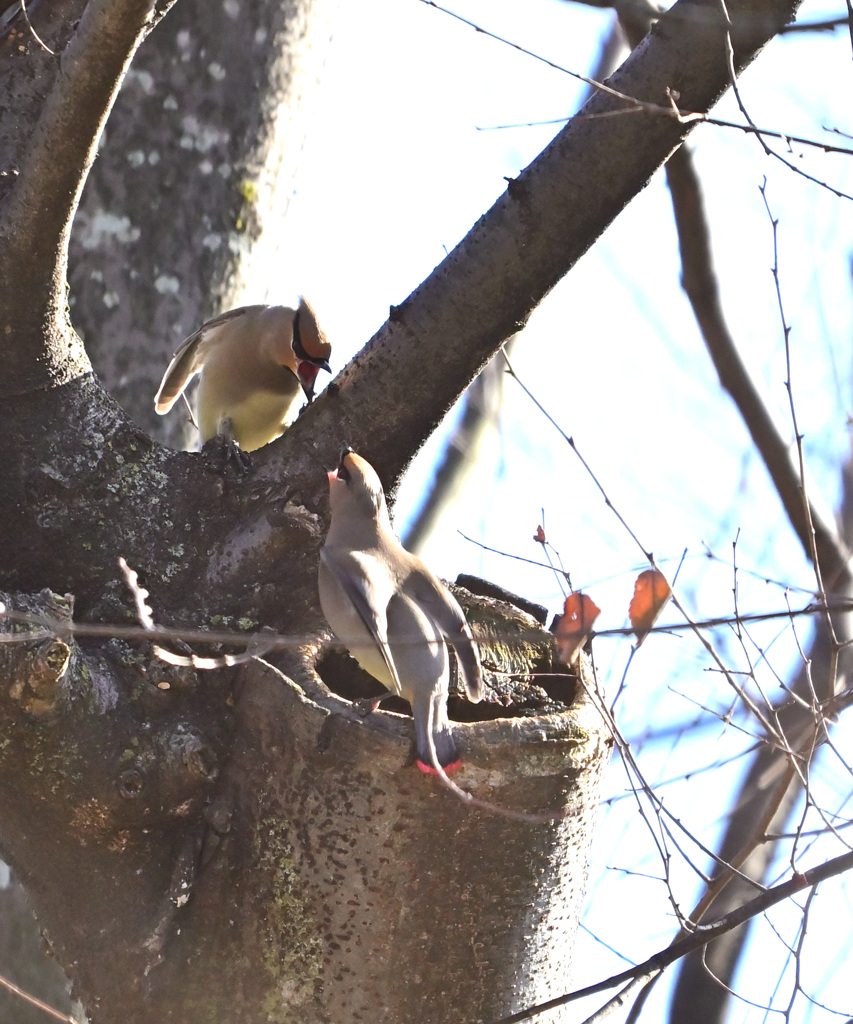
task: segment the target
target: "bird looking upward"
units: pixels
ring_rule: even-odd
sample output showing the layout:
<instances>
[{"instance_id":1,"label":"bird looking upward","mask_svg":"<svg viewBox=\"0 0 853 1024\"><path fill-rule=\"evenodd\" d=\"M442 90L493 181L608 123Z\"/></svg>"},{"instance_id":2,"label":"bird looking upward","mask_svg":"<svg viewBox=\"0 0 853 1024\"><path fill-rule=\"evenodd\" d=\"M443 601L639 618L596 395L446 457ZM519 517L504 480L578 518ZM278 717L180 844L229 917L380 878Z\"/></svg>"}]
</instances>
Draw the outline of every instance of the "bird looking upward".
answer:
<instances>
[{"instance_id":1,"label":"bird looking upward","mask_svg":"<svg viewBox=\"0 0 853 1024\"><path fill-rule=\"evenodd\" d=\"M413 714L418 766L424 772L452 771L461 763L445 707L450 676L450 647L454 652L469 700L480 702L483 692L479 653L463 611L450 592L419 558L404 549L393 531L381 483L371 464L348 448L343 449L338 468L328 473L332 522L321 552L318 583L321 607L329 625L359 664L392 692L410 702Z\"/></svg>"}]
</instances>

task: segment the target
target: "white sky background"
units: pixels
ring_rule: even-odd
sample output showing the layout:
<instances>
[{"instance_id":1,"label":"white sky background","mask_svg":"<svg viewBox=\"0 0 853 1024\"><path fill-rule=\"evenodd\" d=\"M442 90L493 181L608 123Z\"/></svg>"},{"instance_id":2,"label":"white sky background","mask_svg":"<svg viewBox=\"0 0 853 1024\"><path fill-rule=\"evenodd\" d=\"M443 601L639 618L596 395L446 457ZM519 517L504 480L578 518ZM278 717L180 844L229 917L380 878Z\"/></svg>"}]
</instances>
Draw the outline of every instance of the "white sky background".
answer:
<instances>
[{"instance_id":1,"label":"white sky background","mask_svg":"<svg viewBox=\"0 0 853 1024\"><path fill-rule=\"evenodd\" d=\"M311 298L334 345L333 368L341 368L455 244L561 125L478 132L478 127L540 121L571 115L584 86L414 0L364 0L340 5L322 88L317 96L297 188L282 234L282 265L269 301L288 301L297 290ZM536 311L515 352L516 371L571 436L645 547L673 566L688 551L679 579L682 598L697 618L732 612L732 542L739 567L760 576L739 575L740 610L784 609L785 592L762 577L810 589L811 573L736 412L719 385L679 284L677 247L668 192L660 174ZM758 189L763 180L779 230L779 268L791 338L793 388L815 496L836 507L840 465L848 450L851 391L853 204L791 173L743 133L704 126L691 137L704 184L727 317L743 354L786 436L793 436L786 395L784 346L772 276L773 232ZM578 588L587 589L603 610L598 627L622 626L641 556L569 449L513 382L507 379L505 407L461 493L422 553L439 575L474 573L558 610L563 597L552 573L482 551L457 534L536 560L542 551L530 540L544 510L546 532ZM732 695L694 639L660 636L649 638L632 663L616 710L650 783L673 779L745 750L749 739L700 711L699 704L727 711ZM675 930L664 884L625 871L661 877L661 862L632 800L624 798L605 815L592 870L584 925L633 961L643 959L668 942ZM756 124L814 138L828 125L852 132L853 68L848 33L775 40L741 80L742 97ZM449 8L567 68L588 74L612 14L555 0L447 0ZM809 994L845 1016L796 1001L789 1021L841 1021L853 1015L850 969L841 959L851 943L851 896L837 883L828 883L814 903L804 964ZM673 813L707 844L714 841L741 761L661 789ZM761 925L761 952L737 986L750 1000L786 1008L790 976L773 996L785 951L769 927ZM785 679L798 658L789 627L772 625L752 631L772 670ZM853 195L852 158L795 151L791 162ZM396 517L401 526L417 507L441 442L438 436L416 460L401 490ZM576 984L592 983L626 965L582 934L575 962ZM631 652L629 642L601 638L594 647L598 674L612 699ZM816 772L827 805L838 810L851 787L849 770L825 757ZM685 912L697 894L698 879L674 859L673 887ZM777 1016L735 1001L729 1020L751 1024ZM800 21L842 14L826 0L805 0ZM715 638L728 664L743 668L744 654L729 635ZM780 909L771 919L795 943L800 918ZM642 1019L662 1021L666 985L660 985ZM616 759L609 774L608 796L626 792L624 770ZM805 866L846 849L836 839L802 858ZM714 114L741 121L730 97ZM781 692L766 667L762 676L773 698ZM836 735L841 750L851 733L843 724ZM723 563L702 558L706 543ZM809 600L794 591L792 605Z\"/></svg>"}]
</instances>

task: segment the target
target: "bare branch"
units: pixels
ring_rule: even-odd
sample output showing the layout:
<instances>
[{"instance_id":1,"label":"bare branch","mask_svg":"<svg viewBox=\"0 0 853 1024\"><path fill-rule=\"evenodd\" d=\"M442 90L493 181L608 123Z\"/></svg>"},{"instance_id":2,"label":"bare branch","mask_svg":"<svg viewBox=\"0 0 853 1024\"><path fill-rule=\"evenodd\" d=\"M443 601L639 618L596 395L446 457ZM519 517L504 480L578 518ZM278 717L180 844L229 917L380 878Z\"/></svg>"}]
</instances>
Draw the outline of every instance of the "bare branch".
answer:
<instances>
[{"instance_id":1,"label":"bare branch","mask_svg":"<svg viewBox=\"0 0 853 1024\"><path fill-rule=\"evenodd\" d=\"M814 526L815 547L825 575L833 587L841 588L849 581L848 552L831 523L825 520L813 504L804 509L801 478L789 454L789 449L748 372L726 322L713 260L709 230L698 178L690 151L682 146L666 164L667 180L672 197L682 262L682 286L690 301L707 347L723 386L730 394L772 479L789 520L807 554L811 554L810 517Z\"/></svg>"},{"instance_id":2,"label":"bare branch","mask_svg":"<svg viewBox=\"0 0 853 1024\"><path fill-rule=\"evenodd\" d=\"M850 25L851 21L850 14L831 19L814 22L796 23L786 26L782 29L780 34L786 34L812 32L833 31L838 27Z\"/></svg>"},{"instance_id":3,"label":"bare branch","mask_svg":"<svg viewBox=\"0 0 853 1024\"><path fill-rule=\"evenodd\" d=\"M466 392L462 415L452 437L447 441L438 466L433 475L430 489L402 539L405 547L416 552L420 550L425 540L429 536L444 508L448 505L468 468L473 462L481 446L481 442L488 426L496 421L501 401L504 376L500 362L495 358L487 364Z\"/></svg>"},{"instance_id":4,"label":"bare branch","mask_svg":"<svg viewBox=\"0 0 853 1024\"><path fill-rule=\"evenodd\" d=\"M1 975L0 976L0 985L20 998L24 1001L36 1007L52 1018L70 1024L78 1024L78 1021L73 1017L58 1011L40 999L31 995Z\"/></svg>"},{"instance_id":5,"label":"bare branch","mask_svg":"<svg viewBox=\"0 0 853 1024\"><path fill-rule=\"evenodd\" d=\"M598 983L537 1005L501 1019L495 1024L516 1024L544 1012L620 985L637 982L644 983L684 956L702 948L714 939L738 927L777 904L812 886L853 869L853 853L846 853L799 874L793 874L790 879L760 894L730 913L705 925L699 925L692 934L683 937L638 965ZM611 1002L622 1001L622 992Z\"/></svg>"},{"instance_id":6,"label":"bare branch","mask_svg":"<svg viewBox=\"0 0 853 1024\"><path fill-rule=\"evenodd\" d=\"M851 585L846 544L808 498L804 486L802 464L795 466L788 448L743 363L725 319L699 180L689 150L684 146L667 162L667 177L673 203L682 261L682 283L723 386L729 391L770 474L789 519L805 551L815 565L819 581L825 577L834 593L848 594ZM782 748L764 747L758 753L743 785L719 853L725 861L760 879L770 861L772 844L764 844L764 834L774 822L779 831L800 791L803 778L795 760ZM796 701L772 712L779 732L795 752L808 751L835 689L844 685L844 676L839 676L834 631L839 628L843 637L849 635L849 614L840 608L828 614L812 645L813 672L809 674L807 661L795 684L789 689ZM697 978L708 979L710 969L703 963L686 962L676 990L672 1019L683 1009L678 999L690 1001L699 1019L714 1019L715 1010L698 1011ZM728 981L744 937L729 934L724 947L709 951L716 959L714 973ZM696 912L707 912L730 882L732 875L724 871L716 876ZM723 902L723 906L742 897L738 881ZM811 684L811 674L819 678L823 713ZM724 993L715 983L708 990L709 1005Z\"/></svg>"}]
</instances>

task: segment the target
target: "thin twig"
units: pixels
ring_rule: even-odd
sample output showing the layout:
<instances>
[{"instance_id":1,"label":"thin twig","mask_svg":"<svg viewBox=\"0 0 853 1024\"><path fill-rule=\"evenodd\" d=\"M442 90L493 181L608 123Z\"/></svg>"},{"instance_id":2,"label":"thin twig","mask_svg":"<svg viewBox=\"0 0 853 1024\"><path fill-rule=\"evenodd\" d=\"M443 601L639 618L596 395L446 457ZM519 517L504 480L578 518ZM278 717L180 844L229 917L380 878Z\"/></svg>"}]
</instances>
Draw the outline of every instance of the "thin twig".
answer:
<instances>
[{"instance_id":1,"label":"thin twig","mask_svg":"<svg viewBox=\"0 0 853 1024\"><path fill-rule=\"evenodd\" d=\"M314 645L320 642L329 647L343 647L356 642L356 637L339 639L318 637L317 633L283 634L271 630L260 633L248 633L235 630L206 630L202 628L154 626L150 628L135 625L79 622L31 612L16 611L0 604L0 619L36 627L26 632L0 633L0 643L20 643L43 639L46 631L54 635L168 641L245 646L254 642L268 650L272 648L296 648ZM734 625L735 621L729 614L706 619L652 626L649 633L669 634ZM825 609L816 603L797 609L742 614L737 621L741 623L764 622L800 617L810 617L824 614ZM523 642L540 641L547 636L547 632L530 630L503 635L495 634L494 639ZM591 632L591 638L627 638L635 635L633 627L614 627ZM837 602L830 606L832 610L853 610L853 602Z\"/></svg>"},{"instance_id":2,"label":"thin twig","mask_svg":"<svg viewBox=\"0 0 853 1024\"><path fill-rule=\"evenodd\" d=\"M745 134L778 139L788 144L795 144L817 149L826 154L853 155L853 147L837 146L814 139L794 135L777 130L760 127L753 124L741 124L695 112L679 111L677 115L681 118L688 118L708 125L740 131ZM538 127L556 124L563 124L574 118L584 119L585 115L581 113L564 117L535 121L477 126L476 131L492 131L531 127ZM646 104L647 111L670 117L676 116L672 109L650 104ZM609 111L606 116L614 116L633 112L633 107L629 110ZM848 137L836 129L827 129L838 135ZM598 118L606 115L589 115ZM842 193L836 193L846 198Z\"/></svg>"},{"instance_id":3,"label":"thin twig","mask_svg":"<svg viewBox=\"0 0 853 1024\"><path fill-rule=\"evenodd\" d=\"M39 46L46 52L52 56L56 56L55 52L44 42L35 30L31 22L26 8L26 4L25 0L20 0L21 9L28 28L31 34Z\"/></svg>"},{"instance_id":4,"label":"thin twig","mask_svg":"<svg viewBox=\"0 0 853 1024\"><path fill-rule=\"evenodd\" d=\"M573 438L567 434L531 391L517 375L508 357L504 351L504 358L510 374L526 394L568 444L601 494L607 506L614 514L653 568L660 570L651 551L646 549L620 512L616 509L603 486L589 464L580 452ZM723 662L713 645L695 623L673 588L669 599L690 625L695 635L719 669L731 687L760 723L770 737L780 746L785 746L785 740L744 690L736 684L730 671Z\"/></svg>"},{"instance_id":5,"label":"thin twig","mask_svg":"<svg viewBox=\"0 0 853 1024\"><path fill-rule=\"evenodd\" d=\"M725 318L719 285L714 266L709 228L699 181L689 149L683 146L667 161L666 172L674 209L682 266L683 288L691 304L704 341L722 384L733 400L770 475L786 514L804 550L812 552L811 529L803 511L801 480L788 453L788 447L747 370ZM847 566L850 555L831 524L823 519L815 508L811 506L809 518L816 535L817 548L826 576L839 585L849 576Z\"/></svg>"},{"instance_id":6,"label":"thin twig","mask_svg":"<svg viewBox=\"0 0 853 1024\"><path fill-rule=\"evenodd\" d=\"M851 15L849 14L830 19L814 22L795 23L784 26L780 29L780 35L810 32L833 31L837 28L843 26L849 26L851 23Z\"/></svg>"},{"instance_id":7,"label":"thin twig","mask_svg":"<svg viewBox=\"0 0 853 1024\"><path fill-rule=\"evenodd\" d=\"M1 975L0 976L0 985L20 998L30 1004L38 1008L55 1019L70 1024L77 1024L74 1017L61 1013L43 1001L31 995Z\"/></svg>"},{"instance_id":8,"label":"thin twig","mask_svg":"<svg viewBox=\"0 0 853 1024\"><path fill-rule=\"evenodd\" d=\"M790 337L791 329L787 323L780 284L778 258L778 222L773 216L766 196L766 180L759 188L772 227L773 247L773 264L771 271L773 276L784 341L786 372L785 388L787 393L798 458L800 498L810 556L819 594L822 599L826 599L825 576L830 579L835 590L841 581L839 577L844 573L845 582L849 583L849 570L845 561L843 568L837 564L837 551L831 550L831 560L826 564L818 547L817 528L824 529L823 524L815 524L816 512L807 494L803 447L793 395L791 365ZM831 697L835 690L837 679L837 658L839 647L839 640L832 617L827 611L825 621L833 652L831 668L821 698Z\"/></svg>"}]
</instances>

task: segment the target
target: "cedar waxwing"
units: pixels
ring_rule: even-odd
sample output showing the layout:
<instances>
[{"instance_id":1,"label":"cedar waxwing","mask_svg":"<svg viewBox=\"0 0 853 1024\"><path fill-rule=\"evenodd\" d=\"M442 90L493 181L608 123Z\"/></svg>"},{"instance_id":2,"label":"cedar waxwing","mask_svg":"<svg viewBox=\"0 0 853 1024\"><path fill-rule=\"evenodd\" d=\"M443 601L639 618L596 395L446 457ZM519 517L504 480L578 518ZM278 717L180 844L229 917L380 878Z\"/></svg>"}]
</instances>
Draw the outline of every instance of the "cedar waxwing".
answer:
<instances>
[{"instance_id":1,"label":"cedar waxwing","mask_svg":"<svg viewBox=\"0 0 853 1024\"><path fill-rule=\"evenodd\" d=\"M479 655L465 616L457 601L419 558L404 549L393 531L380 480L370 464L346 447L336 470L329 472L331 524L319 562L319 592L321 607L331 628L362 667L412 706L418 767L433 773L435 760L447 772L460 764L446 709L450 669L449 643L454 651L469 700L479 703L483 694Z\"/></svg>"},{"instance_id":2,"label":"cedar waxwing","mask_svg":"<svg viewBox=\"0 0 853 1024\"><path fill-rule=\"evenodd\" d=\"M202 445L218 434L236 442L243 451L253 451L278 438L296 417L303 391L310 403L319 369L329 370L330 345L319 326L313 308L302 298L296 311L285 306L252 305L230 310L208 321L180 345L166 371L155 399L155 411L162 416L169 411L194 374L201 372L197 398L199 428Z\"/></svg>"}]
</instances>

